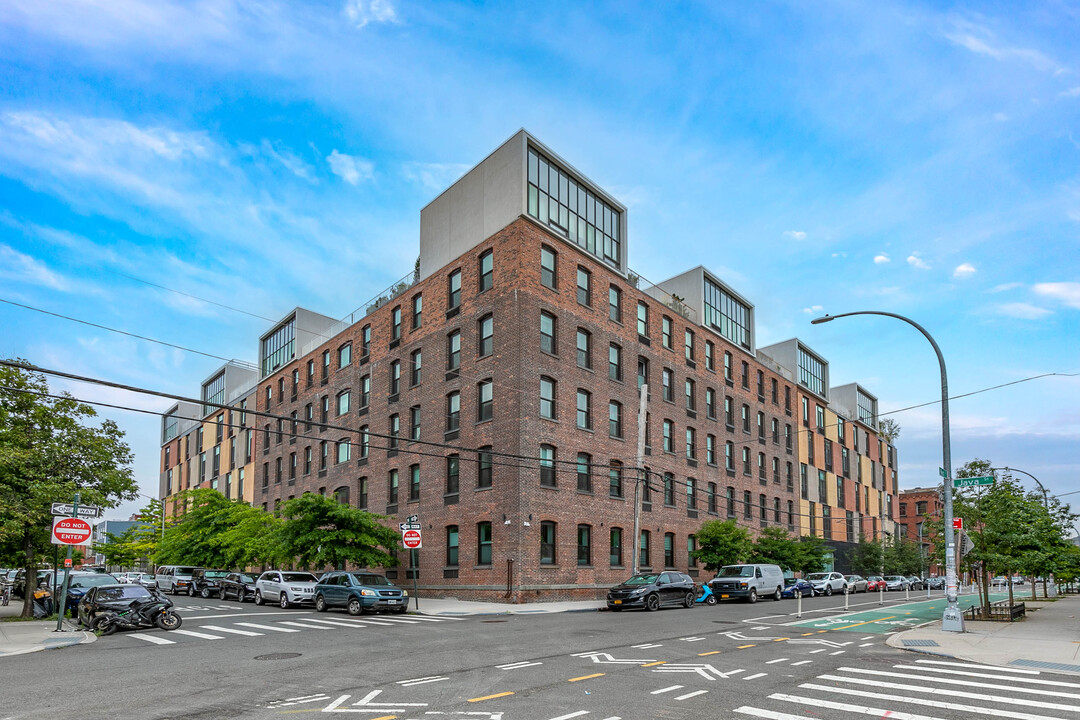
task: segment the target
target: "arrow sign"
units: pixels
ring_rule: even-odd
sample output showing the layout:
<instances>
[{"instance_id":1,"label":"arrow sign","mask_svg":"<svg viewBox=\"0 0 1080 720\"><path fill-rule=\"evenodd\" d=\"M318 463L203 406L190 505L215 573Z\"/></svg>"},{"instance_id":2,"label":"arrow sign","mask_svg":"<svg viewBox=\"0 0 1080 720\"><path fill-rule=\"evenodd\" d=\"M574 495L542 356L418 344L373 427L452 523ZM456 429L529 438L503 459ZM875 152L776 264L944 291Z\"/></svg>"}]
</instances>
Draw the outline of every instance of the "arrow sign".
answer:
<instances>
[{"instance_id":1,"label":"arrow sign","mask_svg":"<svg viewBox=\"0 0 1080 720\"><path fill-rule=\"evenodd\" d=\"M71 503L64 503L52 503L51 508L51 514L55 516L72 516L74 511L74 505ZM80 505L78 509L78 516L81 518L97 518L101 516L102 512L102 508L90 505Z\"/></svg>"},{"instance_id":2,"label":"arrow sign","mask_svg":"<svg viewBox=\"0 0 1080 720\"><path fill-rule=\"evenodd\" d=\"M407 517L406 522L411 523L417 523L419 519L418 515L414 514Z\"/></svg>"},{"instance_id":3,"label":"arrow sign","mask_svg":"<svg viewBox=\"0 0 1080 720\"><path fill-rule=\"evenodd\" d=\"M400 531L404 532L408 530L422 530L422 525L415 523L399 523L399 527Z\"/></svg>"}]
</instances>

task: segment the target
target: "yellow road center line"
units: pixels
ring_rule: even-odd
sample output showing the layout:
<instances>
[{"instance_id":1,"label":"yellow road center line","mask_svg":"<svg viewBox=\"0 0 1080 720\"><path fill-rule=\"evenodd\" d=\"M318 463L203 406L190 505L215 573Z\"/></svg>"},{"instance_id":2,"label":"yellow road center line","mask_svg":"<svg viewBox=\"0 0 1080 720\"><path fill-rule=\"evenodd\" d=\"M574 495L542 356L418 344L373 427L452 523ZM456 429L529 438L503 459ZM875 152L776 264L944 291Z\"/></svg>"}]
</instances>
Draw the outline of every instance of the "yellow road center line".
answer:
<instances>
[{"instance_id":1,"label":"yellow road center line","mask_svg":"<svg viewBox=\"0 0 1080 720\"><path fill-rule=\"evenodd\" d=\"M700 656L707 656L717 654L718 654L722 651L709 651L711 652L705 652L697 654Z\"/></svg>"},{"instance_id":2,"label":"yellow road center line","mask_svg":"<svg viewBox=\"0 0 1080 720\"><path fill-rule=\"evenodd\" d=\"M656 661L658 662L654 662L641 665L641 667L651 667L666 664L666 661Z\"/></svg>"},{"instance_id":3,"label":"yellow road center line","mask_svg":"<svg viewBox=\"0 0 1080 720\"><path fill-rule=\"evenodd\" d=\"M747 645L740 646L736 649L744 649L754 647L757 645L753 644L749 644Z\"/></svg>"},{"instance_id":4,"label":"yellow road center line","mask_svg":"<svg viewBox=\"0 0 1080 720\"><path fill-rule=\"evenodd\" d=\"M816 633L812 632L809 632L807 633L803 633L802 636L806 637Z\"/></svg>"},{"instance_id":5,"label":"yellow road center line","mask_svg":"<svg viewBox=\"0 0 1080 720\"><path fill-rule=\"evenodd\" d=\"M467 701L471 703L508 696L512 695L515 693L510 691L504 692L481 697L479 697L467 700Z\"/></svg>"},{"instance_id":6,"label":"yellow road center line","mask_svg":"<svg viewBox=\"0 0 1080 720\"><path fill-rule=\"evenodd\" d=\"M819 633L825 633L829 631L827 630L820 630L816 632Z\"/></svg>"},{"instance_id":7,"label":"yellow road center line","mask_svg":"<svg viewBox=\"0 0 1080 720\"><path fill-rule=\"evenodd\" d=\"M834 629L841 630L856 627L867 624L869 624L883 620L893 619L898 616L886 616L888 617L879 618L849 625L840 627Z\"/></svg>"},{"instance_id":8,"label":"yellow road center line","mask_svg":"<svg viewBox=\"0 0 1080 720\"><path fill-rule=\"evenodd\" d=\"M575 678L569 679L568 682L575 682L594 678L604 676L606 673L598 673Z\"/></svg>"},{"instance_id":9,"label":"yellow road center line","mask_svg":"<svg viewBox=\"0 0 1080 720\"><path fill-rule=\"evenodd\" d=\"M789 640L791 638L783 637L781 638L776 638L772 641L774 642L777 642Z\"/></svg>"}]
</instances>

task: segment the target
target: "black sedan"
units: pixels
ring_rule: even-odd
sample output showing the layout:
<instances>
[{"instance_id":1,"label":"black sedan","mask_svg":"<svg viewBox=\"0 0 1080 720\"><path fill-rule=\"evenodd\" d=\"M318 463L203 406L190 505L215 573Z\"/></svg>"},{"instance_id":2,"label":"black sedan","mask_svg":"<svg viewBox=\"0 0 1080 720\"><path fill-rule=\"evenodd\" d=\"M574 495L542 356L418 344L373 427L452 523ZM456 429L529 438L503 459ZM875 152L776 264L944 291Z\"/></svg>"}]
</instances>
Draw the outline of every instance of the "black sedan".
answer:
<instances>
[{"instance_id":1,"label":"black sedan","mask_svg":"<svg viewBox=\"0 0 1080 720\"><path fill-rule=\"evenodd\" d=\"M78 620L80 624L90 628L94 628L98 614L104 611L123 611L128 609L133 601L145 601L158 598L172 605L171 601L141 585L133 584L108 584L91 587L82 597L78 604Z\"/></svg>"},{"instance_id":2,"label":"black sedan","mask_svg":"<svg viewBox=\"0 0 1080 720\"><path fill-rule=\"evenodd\" d=\"M238 602L243 602L247 599L253 599L255 594L257 577L252 574L244 572L234 572L229 574L220 581L220 598L225 599L233 595Z\"/></svg>"},{"instance_id":3,"label":"black sedan","mask_svg":"<svg viewBox=\"0 0 1080 720\"><path fill-rule=\"evenodd\" d=\"M607 606L610 611L620 611L624 608L643 608L650 611L658 610L664 606L681 606L687 608L693 608L696 599L695 584L692 578L680 572L669 571L661 573L645 573L634 575L623 583L611 589L607 595Z\"/></svg>"}]
</instances>

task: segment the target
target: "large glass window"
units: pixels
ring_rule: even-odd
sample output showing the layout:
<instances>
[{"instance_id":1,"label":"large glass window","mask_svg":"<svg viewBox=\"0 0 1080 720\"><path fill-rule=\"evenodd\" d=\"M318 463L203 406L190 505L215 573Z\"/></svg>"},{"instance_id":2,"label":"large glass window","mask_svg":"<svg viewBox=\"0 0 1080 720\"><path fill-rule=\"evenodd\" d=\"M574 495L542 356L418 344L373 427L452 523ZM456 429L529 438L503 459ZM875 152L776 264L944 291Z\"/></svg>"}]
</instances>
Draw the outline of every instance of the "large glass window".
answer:
<instances>
[{"instance_id":1,"label":"large glass window","mask_svg":"<svg viewBox=\"0 0 1080 720\"><path fill-rule=\"evenodd\" d=\"M569 176L566 172L531 146L528 151L528 214L595 256L615 266L621 262L620 213L592 192Z\"/></svg>"},{"instance_id":2,"label":"large glass window","mask_svg":"<svg viewBox=\"0 0 1080 720\"><path fill-rule=\"evenodd\" d=\"M825 396L825 366L822 360L811 354L800 346L798 350L798 359L799 383L818 395Z\"/></svg>"},{"instance_id":3,"label":"large glass window","mask_svg":"<svg viewBox=\"0 0 1080 720\"><path fill-rule=\"evenodd\" d=\"M220 374L207 383L203 385L202 390L204 406L203 407L203 415L209 414L215 410L214 404L224 404L225 398L225 373L223 370Z\"/></svg>"},{"instance_id":4,"label":"large glass window","mask_svg":"<svg viewBox=\"0 0 1080 720\"><path fill-rule=\"evenodd\" d=\"M295 317L290 317L262 340L260 344L261 367L263 376L269 375L272 371L293 359L294 355L295 325Z\"/></svg>"},{"instance_id":5,"label":"large glass window","mask_svg":"<svg viewBox=\"0 0 1080 720\"><path fill-rule=\"evenodd\" d=\"M750 349L751 345L750 308L725 289L705 277L704 282L704 325L712 327L729 340L739 346Z\"/></svg>"}]
</instances>

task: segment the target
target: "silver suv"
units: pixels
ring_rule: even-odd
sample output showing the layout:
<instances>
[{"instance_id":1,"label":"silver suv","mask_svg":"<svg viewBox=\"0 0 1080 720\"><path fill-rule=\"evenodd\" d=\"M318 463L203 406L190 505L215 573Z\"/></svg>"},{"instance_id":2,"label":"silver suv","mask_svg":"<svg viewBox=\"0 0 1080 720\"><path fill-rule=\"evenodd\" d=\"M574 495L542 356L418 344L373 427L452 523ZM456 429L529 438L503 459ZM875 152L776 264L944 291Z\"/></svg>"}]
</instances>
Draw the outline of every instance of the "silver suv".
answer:
<instances>
[{"instance_id":1,"label":"silver suv","mask_svg":"<svg viewBox=\"0 0 1080 720\"><path fill-rule=\"evenodd\" d=\"M847 584L847 580L844 575L838 572L820 572L807 575L806 580L814 586L815 594L831 596L835 592L842 593L846 592Z\"/></svg>"},{"instance_id":2,"label":"silver suv","mask_svg":"<svg viewBox=\"0 0 1080 720\"><path fill-rule=\"evenodd\" d=\"M314 605L314 588L318 580L312 573L299 571L285 571L271 570L263 573L257 580L254 601L256 605L261 605L265 602L275 602L283 608L288 608L294 605Z\"/></svg>"}]
</instances>

